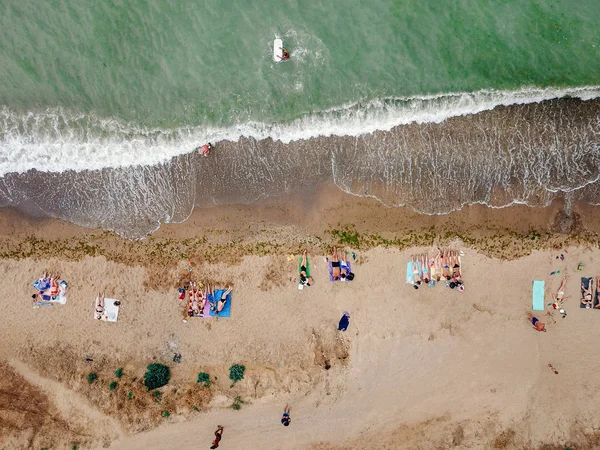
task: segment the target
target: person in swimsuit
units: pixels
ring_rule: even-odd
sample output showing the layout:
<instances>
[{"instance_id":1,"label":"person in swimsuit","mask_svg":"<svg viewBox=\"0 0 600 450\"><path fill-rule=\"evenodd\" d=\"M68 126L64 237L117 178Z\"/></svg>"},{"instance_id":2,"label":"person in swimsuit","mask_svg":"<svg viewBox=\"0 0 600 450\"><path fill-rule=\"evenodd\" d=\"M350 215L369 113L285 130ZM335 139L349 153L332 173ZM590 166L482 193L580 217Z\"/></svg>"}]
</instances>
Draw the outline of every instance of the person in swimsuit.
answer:
<instances>
[{"instance_id":1,"label":"person in swimsuit","mask_svg":"<svg viewBox=\"0 0 600 450\"><path fill-rule=\"evenodd\" d=\"M528 313L528 317L536 331L545 332L546 332L545 324L540 321L537 317L535 317L530 313Z\"/></svg>"},{"instance_id":2,"label":"person in swimsuit","mask_svg":"<svg viewBox=\"0 0 600 450\"><path fill-rule=\"evenodd\" d=\"M337 247L333 247L332 252L332 263L331 261L332 269L332 276L334 281L340 280L341 276L341 271L340 262L338 256L338 252Z\"/></svg>"},{"instance_id":3,"label":"person in swimsuit","mask_svg":"<svg viewBox=\"0 0 600 450\"><path fill-rule=\"evenodd\" d=\"M282 50L282 56L280 58L281 60L285 60L290 58L290 56L289 52L286 48L282 47L279 48Z\"/></svg>"},{"instance_id":4,"label":"person in swimsuit","mask_svg":"<svg viewBox=\"0 0 600 450\"><path fill-rule=\"evenodd\" d=\"M285 426L289 426L290 422L291 424L291 419L290 414L291 408L286 404L281 420L281 423Z\"/></svg>"},{"instance_id":5,"label":"person in swimsuit","mask_svg":"<svg viewBox=\"0 0 600 450\"><path fill-rule=\"evenodd\" d=\"M416 262L414 257L412 257L412 265L414 281L417 286L421 284L422 282L419 269L418 261L417 260Z\"/></svg>"},{"instance_id":6,"label":"person in swimsuit","mask_svg":"<svg viewBox=\"0 0 600 450\"><path fill-rule=\"evenodd\" d=\"M596 277L596 298L599 298L600 300L600 277ZM593 308L600 309L600 302Z\"/></svg>"},{"instance_id":7,"label":"person in swimsuit","mask_svg":"<svg viewBox=\"0 0 600 450\"><path fill-rule=\"evenodd\" d=\"M450 273L450 258L449 254L447 250L444 250L442 258L443 258L443 276L446 280L450 280L452 277Z\"/></svg>"},{"instance_id":8,"label":"person in swimsuit","mask_svg":"<svg viewBox=\"0 0 600 450\"><path fill-rule=\"evenodd\" d=\"M211 309L218 314L222 311L227 301L227 297L232 291L232 287L230 286L229 285L226 291L222 293L221 298L217 300L215 298L216 304L216 305L211 306ZM212 295L214 300L214 286L210 287L207 283L207 288L208 292Z\"/></svg>"},{"instance_id":9,"label":"person in swimsuit","mask_svg":"<svg viewBox=\"0 0 600 450\"><path fill-rule=\"evenodd\" d=\"M582 294L581 303L587 308L591 308L593 305L593 301L592 286L591 279L589 283L587 290L582 282L582 286L581 284Z\"/></svg>"},{"instance_id":10,"label":"person in swimsuit","mask_svg":"<svg viewBox=\"0 0 600 450\"><path fill-rule=\"evenodd\" d=\"M564 292L566 285L567 278L563 277L562 281L561 279L561 284L556 294L555 295L555 303L561 306L564 300Z\"/></svg>"},{"instance_id":11,"label":"person in swimsuit","mask_svg":"<svg viewBox=\"0 0 600 450\"><path fill-rule=\"evenodd\" d=\"M428 255L422 255L421 258L422 275L422 279L423 283L428 284L430 280L430 269Z\"/></svg>"},{"instance_id":12,"label":"person in swimsuit","mask_svg":"<svg viewBox=\"0 0 600 450\"><path fill-rule=\"evenodd\" d=\"M58 295L59 291L59 287L57 279L58 279L58 275L52 275L50 279L50 295L54 301Z\"/></svg>"},{"instance_id":13,"label":"person in swimsuit","mask_svg":"<svg viewBox=\"0 0 600 450\"><path fill-rule=\"evenodd\" d=\"M452 264L452 278L456 281L460 281L461 277L460 267L459 262L458 252L451 252L450 257L450 264Z\"/></svg>"},{"instance_id":14,"label":"person in swimsuit","mask_svg":"<svg viewBox=\"0 0 600 450\"><path fill-rule=\"evenodd\" d=\"M304 285L309 286L313 283L313 281L312 277L307 276L307 250L304 250L302 257L301 265L300 270L300 283Z\"/></svg>"},{"instance_id":15,"label":"person in swimsuit","mask_svg":"<svg viewBox=\"0 0 600 450\"><path fill-rule=\"evenodd\" d=\"M219 444L222 438L223 428L221 425L218 425L218 427L214 434L215 436L215 438L211 447L209 448L211 449L215 449L219 447Z\"/></svg>"},{"instance_id":16,"label":"person in swimsuit","mask_svg":"<svg viewBox=\"0 0 600 450\"><path fill-rule=\"evenodd\" d=\"M96 320L100 320L102 317L104 313L104 300L105 296L103 292L99 293L96 300L94 316Z\"/></svg>"}]
</instances>

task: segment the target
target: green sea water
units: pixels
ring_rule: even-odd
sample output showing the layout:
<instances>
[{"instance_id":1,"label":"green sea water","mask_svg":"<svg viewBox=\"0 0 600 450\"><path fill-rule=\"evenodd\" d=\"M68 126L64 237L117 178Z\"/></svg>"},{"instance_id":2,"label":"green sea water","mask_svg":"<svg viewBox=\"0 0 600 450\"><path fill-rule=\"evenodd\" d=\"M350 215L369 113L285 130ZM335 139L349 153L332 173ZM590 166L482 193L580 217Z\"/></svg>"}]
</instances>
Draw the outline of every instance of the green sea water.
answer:
<instances>
[{"instance_id":1,"label":"green sea water","mask_svg":"<svg viewBox=\"0 0 600 450\"><path fill-rule=\"evenodd\" d=\"M58 107L152 127L227 126L249 122L286 122L305 115L359 101L455 92L471 92L483 89L512 90L527 87L568 87L600 84L600 3L596 0L545 0L541 1L465 0L444 3L437 0L330 0L242 1L86 0L4 0L0 5L0 104L20 113ZM288 62L276 63L271 59L273 38L282 37L292 56Z\"/></svg>"}]
</instances>

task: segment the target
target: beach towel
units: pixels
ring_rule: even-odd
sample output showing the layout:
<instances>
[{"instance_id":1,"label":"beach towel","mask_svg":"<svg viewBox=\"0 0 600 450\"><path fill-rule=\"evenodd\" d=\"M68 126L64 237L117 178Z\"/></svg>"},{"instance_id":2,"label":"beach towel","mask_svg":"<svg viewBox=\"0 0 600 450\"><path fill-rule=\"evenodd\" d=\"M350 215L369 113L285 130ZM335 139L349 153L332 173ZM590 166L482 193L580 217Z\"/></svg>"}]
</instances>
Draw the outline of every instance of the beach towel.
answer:
<instances>
[{"instance_id":1,"label":"beach towel","mask_svg":"<svg viewBox=\"0 0 600 450\"><path fill-rule=\"evenodd\" d=\"M341 273L345 273L347 276L351 271L351 265L349 261L346 262L340 261L340 265ZM331 282L338 281L347 281L347 280L340 278L339 280L335 280L333 276L333 272L332 261L329 261L329 270L330 280Z\"/></svg>"},{"instance_id":2,"label":"beach towel","mask_svg":"<svg viewBox=\"0 0 600 450\"><path fill-rule=\"evenodd\" d=\"M412 262L408 262L407 265L406 280L406 284L414 284L414 275L412 269Z\"/></svg>"},{"instance_id":3,"label":"beach towel","mask_svg":"<svg viewBox=\"0 0 600 450\"><path fill-rule=\"evenodd\" d=\"M592 278L590 277L581 277L581 288L580 304L580 308L588 308L588 309L592 306L587 306L583 304L581 300L583 300L584 296L584 288L586 289L590 289L592 285Z\"/></svg>"},{"instance_id":4,"label":"beach towel","mask_svg":"<svg viewBox=\"0 0 600 450\"><path fill-rule=\"evenodd\" d=\"M119 310L120 306L114 304L119 300L108 298L104 298L104 312L101 317L100 320L108 322L115 322L118 320ZM98 297L96 297L96 302L98 301ZM96 313L94 310L94 317Z\"/></svg>"},{"instance_id":5,"label":"beach towel","mask_svg":"<svg viewBox=\"0 0 600 450\"><path fill-rule=\"evenodd\" d=\"M593 305L594 309L600 309L600 292L598 292L598 286L596 286L596 290L594 298L594 303Z\"/></svg>"},{"instance_id":6,"label":"beach towel","mask_svg":"<svg viewBox=\"0 0 600 450\"><path fill-rule=\"evenodd\" d=\"M210 306L209 313L210 311L210 316L215 317L225 317L229 318L231 311L231 293L227 295L225 304L221 312L217 313L216 308L218 303L218 299L220 299L222 295L227 290L221 289L215 291L214 296L209 295L209 300Z\"/></svg>"},{"instance_id":7,"label":"beach towel","mask_svg":"<svg viewBox=\"0 0 600 450\"><path fill-rule=\"evenodd\" d=\"M545 282L542 280L534 280L533 283L532 307L533 310L538 311L544 311L544 294Z\"/></svg>"}]
</instances>

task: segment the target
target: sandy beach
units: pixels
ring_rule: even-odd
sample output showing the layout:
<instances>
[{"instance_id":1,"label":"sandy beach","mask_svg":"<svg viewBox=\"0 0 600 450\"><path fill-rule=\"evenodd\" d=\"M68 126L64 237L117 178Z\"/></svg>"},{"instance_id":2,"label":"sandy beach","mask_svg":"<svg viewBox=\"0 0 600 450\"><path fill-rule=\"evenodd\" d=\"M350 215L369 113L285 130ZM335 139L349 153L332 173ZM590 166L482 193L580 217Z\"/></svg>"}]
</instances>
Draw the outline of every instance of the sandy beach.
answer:
<instances>
[{"instance_id":1,"label":"sandy beach","mask_svg":"<svg viewBox=\"0 0 600 450\"><path fill-rule=\"evenodd\" d=\"M599 448L600 408L597 401L599 311L579 308L580 277L600 275L596 209L576 205L570 218L561 214L561 202L540 210L519 206L497 210L475 205L447 216L423 216L401 209L386 209L376 202L326 191L314 203L288 198L253 206L232 206L198 210L185 223L168 225L143 241L128 241L108 232L77 227L58 220L29 219L12 210L0 211L0 270L5 280L2 299L3 322L0 355L4 376L0 384L0 446L4 448L150 449L210 447L217 424L224 425L222 449L380 449ZM414 254L433 254L438 247L462 251L463 293L440 284L416 290L405 282L406 263ZM230 318L191 318L184 322L185 304L179 301L177 289L189 280L233 287ZM549 303L563 276L567 276L565 317L547 306L535 315L546 324L547 333L536 333L526 315L531 312L532 280L545 280L545 304ZM67 304L32 309L32 282L48 270L69 282ZM325 258L334 244L355 252L352 283L330 283ZM142 385L146 365L157 361L171 367L171 381L156 396ZM99 291L122 302L116 324L93 319L94 299ZM314 285L297 290L297 258L303 247L310 251ZM247 367L243 380L233 384L228 369L235 363ZM344 310L352 316L347 332L336 330ZM284 405L292 406L290 427L280 425ZM196 382L199 371L211 374L209 388ZM90 372L99 375L94 383L87 382ZM124 369L121 379L113 374L118 367ZM241 409L232 409L237 397Z\"/></svg>"}]
</instances>

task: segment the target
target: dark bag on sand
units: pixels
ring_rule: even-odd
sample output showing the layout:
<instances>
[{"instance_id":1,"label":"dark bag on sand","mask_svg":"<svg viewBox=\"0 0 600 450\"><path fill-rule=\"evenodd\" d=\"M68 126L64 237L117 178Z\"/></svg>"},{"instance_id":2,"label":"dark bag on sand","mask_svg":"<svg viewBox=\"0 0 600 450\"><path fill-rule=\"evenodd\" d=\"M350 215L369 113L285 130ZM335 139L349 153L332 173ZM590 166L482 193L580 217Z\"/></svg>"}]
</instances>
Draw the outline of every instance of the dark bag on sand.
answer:
<instances>
[{"instance_id":1,"label":"dark bag on sand","mask_svg":"<svg viewBox=\"0 0 600 450\"><path fill-rule=\"evenodd\" d=\"M353 274L355 273L351 272L346 276L346 280L348 281L352 281L353 280L355 275Z\"/></svg>"}]
</instances>

